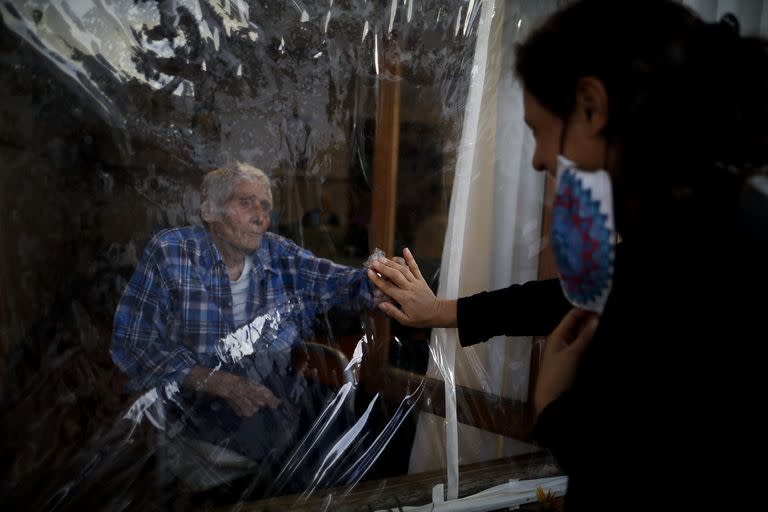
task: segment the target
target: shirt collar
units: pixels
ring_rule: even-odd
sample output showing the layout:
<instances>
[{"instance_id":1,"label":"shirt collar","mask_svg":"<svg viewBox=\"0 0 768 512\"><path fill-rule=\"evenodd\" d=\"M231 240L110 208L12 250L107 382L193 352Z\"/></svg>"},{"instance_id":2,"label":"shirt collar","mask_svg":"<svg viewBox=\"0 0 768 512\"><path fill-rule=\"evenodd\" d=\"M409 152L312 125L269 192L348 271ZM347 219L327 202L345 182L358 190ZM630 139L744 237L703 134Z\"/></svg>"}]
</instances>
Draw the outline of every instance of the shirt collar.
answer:
<instances>
[{"instance_id":1,"label":"shirt collar","mask_svg":"<svg viewBox=\"0 0 768 512\"><path fill-rule=\"evenodd\" d=\"M208 228L201 226L195 226L199 234L204 241L204 243L207 248L207 253L210 258L210 268L213 269L214 267L223 265L223 260L219 251L215 244Z\"/></svg>"},{"instance_id":2,"label":"shirt collar","mask_svg":"<svg viewBox=\"0 0 768 512\"><path fill-rule=\"evenodd\" d=\"M261 270L261 269L276 273L276 270L273 265L270 248L271 247L269 233L265 233L261 241L259 248L251 255L254 266L257 270Z\"/></svg>"}]
</instances>

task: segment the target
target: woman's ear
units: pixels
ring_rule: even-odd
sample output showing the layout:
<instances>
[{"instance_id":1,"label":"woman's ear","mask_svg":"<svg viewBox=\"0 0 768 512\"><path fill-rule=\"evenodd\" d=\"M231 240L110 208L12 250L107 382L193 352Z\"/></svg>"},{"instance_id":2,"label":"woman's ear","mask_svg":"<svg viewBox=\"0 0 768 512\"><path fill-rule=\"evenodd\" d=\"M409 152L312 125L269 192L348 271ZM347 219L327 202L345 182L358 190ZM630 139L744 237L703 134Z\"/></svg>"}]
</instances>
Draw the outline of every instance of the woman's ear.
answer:
<instances>
[{"instance_id":1,"label":"woman's ear","mask_svg":"<svg viewBox=\"0 0 768 512\"><path fill-rule=\"evenodd\" d=\"M202 202L201 207L201 216L204 222L211 224L215 220L213 215L211 206L210 201L207 199Z\"/></svg>"},{"instance_id":2,"label":"woman's ear","mask_svg":"<svg viewBox=\"0 0 768 512\"><path fill-rule=\"evenodd\" d=\"M607 124L608 118L608 96L604 85L602 81L594 77L583 77L577 83L575 109L574 115L583 126L587 135L594 136L601 136Z\"/></svg>"}]
</instances>

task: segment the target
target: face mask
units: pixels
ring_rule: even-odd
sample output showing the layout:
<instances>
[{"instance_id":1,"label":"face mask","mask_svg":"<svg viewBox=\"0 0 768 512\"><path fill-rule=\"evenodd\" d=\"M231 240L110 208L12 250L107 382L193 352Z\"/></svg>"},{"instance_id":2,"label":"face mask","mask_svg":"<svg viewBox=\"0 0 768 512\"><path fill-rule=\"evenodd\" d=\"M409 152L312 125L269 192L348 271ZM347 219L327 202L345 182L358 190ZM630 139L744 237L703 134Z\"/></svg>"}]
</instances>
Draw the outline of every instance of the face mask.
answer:
<instances>
[{"instance_id":1,"label":"face mask","mask_svg":"<svg viewBox=\"0 0 768 512\"><path fill-rule=\"evenodd\" d=\"M553 209L551 241L562 289L566 297L574 306L601 314L611 289L614 272L615 246L615 233L611 182L609 174L603 170L588 172L577 169L573 163L559 155L556 190Z\"/></svg>"}]
</instances>

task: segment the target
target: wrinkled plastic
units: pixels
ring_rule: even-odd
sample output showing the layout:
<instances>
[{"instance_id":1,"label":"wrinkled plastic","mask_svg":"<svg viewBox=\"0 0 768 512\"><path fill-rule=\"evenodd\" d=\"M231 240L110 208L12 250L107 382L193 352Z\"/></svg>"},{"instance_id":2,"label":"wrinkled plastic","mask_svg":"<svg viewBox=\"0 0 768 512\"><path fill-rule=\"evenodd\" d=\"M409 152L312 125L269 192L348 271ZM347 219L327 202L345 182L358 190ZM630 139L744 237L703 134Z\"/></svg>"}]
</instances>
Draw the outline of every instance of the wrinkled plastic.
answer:
<instances>
[{"instance_id":1,"label":"wrinkled plastic","mask_svg":"<svg viewBox=\"0 0 768 512\"><path fill-rule=\"evenodd\" d=\"M531 339L497 339L476 348L460 349L455 330L410 329L384 320L375 308L349 312L320 307L310 326L301 325L291 346L272 347L268 334L286 329L306 304L291 301L263 308L256 317L219 339L209 373L234 372L270 389L282 402L275 410L264 406L255 416L270 414L249 457L226 435L214 441L210 428L191 429L201 406L214 418L232 414L225 400L193 393L177 380L136 389L111 356L115 310L152 237L163 229L200 224L200 183L204 172L237 160L254 165L271 176L274 199L270 230L317 255L361 271L379 240L375 238L381 196L394 200L392 258L409 246L434 291L453 298L538 277L544 182L530 170L530 137L523 128L519 85L512 75L512 45L558 2L373 0L317 1L178 0L137 2L132 0L1 1L0 6L0 154L2 158L0 249L2 384L3 497L13 510L160 510L164 509L313 510L366 510L428 505L439 482L449 501L513 479L548 477L560 472L534 444L522 423L503 425L491 418L526 418ZM378 159L394 147L397 160L396 194L380 189ZM490 469L463 479L463 470L479 463ZM396 139L381 135L393 120L398 129ZM485 463L506 459L498 468Z\"/></svg>"}]
</instances>

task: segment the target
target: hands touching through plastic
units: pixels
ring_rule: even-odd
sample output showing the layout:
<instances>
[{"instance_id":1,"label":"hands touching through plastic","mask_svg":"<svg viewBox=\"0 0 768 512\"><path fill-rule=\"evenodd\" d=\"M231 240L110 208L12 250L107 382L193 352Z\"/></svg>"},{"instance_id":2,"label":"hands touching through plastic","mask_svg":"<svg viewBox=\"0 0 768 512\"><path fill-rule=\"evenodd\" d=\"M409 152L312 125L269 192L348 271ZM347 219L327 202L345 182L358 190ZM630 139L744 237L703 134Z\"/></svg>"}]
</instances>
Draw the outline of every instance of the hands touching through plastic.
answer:
<instances>
[{"instance_id":1,"label":"hands touching through plastic","mask_svg":"<svg viewBox=\"0 0 768 512\"><path fill-rule=\"evenodd\" d=\"M393 303L394 299L383 291L380 287L374 287L374 303L377 307L381 308L382 303ZM364 264L366 268L371 269L374 263L382 260L386 260L385 253L377 247ZM395 262L400 264L405 265L405 259L398 257L394 257ZM383 277L375 272L371 274L369 269L369 277L373 275L380 278ZM381 278L385 281L386 281L386 278Z\"/></svg>"},{"instance_id":2,"label":"hands touching through plastic","mask_svg":"<svg viewBox=\"0 0 768 512\"><path fill-rule=\"evenodd\" d=\"M572 385L578 364L584 351L591 341L599 322L598 314L573 307L546 340L538 376L534 392L534 406L537 417L544 408L557 398Z\"/></svg>"},{"instance_id":3,"label":"hands touching through plastic","mask_svg":"<svg viewBox=\"0 0 768 512\"><path fill-rule=\"evenodd\" d=\"M368 275L372 282L387 295L396 301L400 307L389 302L381 302L378 307L388 315L404 325L415 327L456 327L456 301L441 300L436 297L424 279L414 258L409 249L404 249L403 254L405 258L404 264L384 258L380 258L372 262Z\"/></svg>"},{"instance_id":4,"label":"hands touching through plastic","mask_svg":"<svg viewBox=\"0 0 768 512\"><path fill-rule=\"evenodd\" d=\"M374 284L397 303L383 302L378 305L381 310L402 324L414 327L456 327L456 300L438 300L422 276L415 260L409 250L404 249L405 265L382 257L372 262L367 275ZM547 338L534 394L534 405L537 415L549 404L571 386L579 362L584 351L591 341L599 322L598 314L573 307Z\"/></svg>"}]
</instances>

